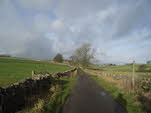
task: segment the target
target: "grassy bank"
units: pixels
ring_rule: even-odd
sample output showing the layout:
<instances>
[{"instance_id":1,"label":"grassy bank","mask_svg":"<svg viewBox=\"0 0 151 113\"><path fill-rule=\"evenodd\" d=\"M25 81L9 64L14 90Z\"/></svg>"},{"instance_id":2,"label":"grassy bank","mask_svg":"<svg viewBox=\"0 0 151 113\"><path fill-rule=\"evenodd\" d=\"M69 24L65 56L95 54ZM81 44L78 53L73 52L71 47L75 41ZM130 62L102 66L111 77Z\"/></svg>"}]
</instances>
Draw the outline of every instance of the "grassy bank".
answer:
<instances>
[{"instance_id":1,"label":"grassy bank","mask_svg":"<svg viewBox=\"0 0 151 113\"><path fill-rule=\"evenodd\" d=\"M40 99L38 103L33 106L35 107L21 111L20 113L59 113L61 110L66 101L70 94L72 90L72 88L76 79L77 79L77 75L76 75L72 78L60 78L62 79L58 80L58 84L57 91L54 92L52 96L51 93L47 98L43 99ZM54 88L50 89L53 90L53 89Z\"/></svg>"},{"instance_id":2,"label":"grassy bank","mask_svg":"<svg viewBox=\"0 0 151 113\"><path fill-rule=\"evenodd\" d=\"M10 85L13 83L17 82L25 78L33 76L32 75L32 70L34 70L36 72L41 72L46 71L50 73L63 72L67 70L71 69L71 67L63 65L59 65L52 63L51 63L48 61L34 60L30 59L26 59L10 58L0 58L0 86L3 87Z\"/></svg>"},{"instance_id":3,"label":"grassy bank","mask_svg":"<svg viewBox=\"0 0 151 113\"><path fill-rule=\"evenodd\" d=\"M125 92L126 91L120 89L117 87L116 87L114 83L110 83L106 81L102 78L97 76L92 75L91 77L95 80L98 81L96 82L102 86L100 87L102 87L109 92L110 92L112 97L125 108L128 112L129 113L147 113L141 109L139 105L137 105L137 101L138 101L135 93L131 93Z\"/></svg>"}]
</instances>

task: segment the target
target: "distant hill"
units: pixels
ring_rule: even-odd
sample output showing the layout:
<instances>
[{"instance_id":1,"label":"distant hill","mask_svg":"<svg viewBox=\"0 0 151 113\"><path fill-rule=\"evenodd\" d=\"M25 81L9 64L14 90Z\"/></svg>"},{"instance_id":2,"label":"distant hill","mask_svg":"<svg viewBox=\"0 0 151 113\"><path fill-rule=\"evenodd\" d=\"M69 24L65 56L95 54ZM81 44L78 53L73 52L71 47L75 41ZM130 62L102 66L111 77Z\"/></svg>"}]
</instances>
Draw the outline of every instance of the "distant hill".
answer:
<instances>
[{"instance_id":1,"label":"distant hill","mask_svg":"<svg viewBox=\"0 0 151 113\"><path fill-rule=\"evenodd\" d=\"M11 55L1 54L0 53L0 57L11 57Z\"/></svg>"}]
</instances>

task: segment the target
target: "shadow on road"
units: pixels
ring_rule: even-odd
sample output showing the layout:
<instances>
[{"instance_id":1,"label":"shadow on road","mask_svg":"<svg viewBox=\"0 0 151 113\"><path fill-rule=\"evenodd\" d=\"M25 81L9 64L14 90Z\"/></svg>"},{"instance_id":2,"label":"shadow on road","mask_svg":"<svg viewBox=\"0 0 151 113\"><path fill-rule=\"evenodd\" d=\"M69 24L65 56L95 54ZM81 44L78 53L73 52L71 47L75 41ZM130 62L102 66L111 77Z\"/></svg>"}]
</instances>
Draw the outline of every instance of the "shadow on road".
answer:
<instances>
[{"instance_id":1,"label":"shadow on road","mask_svg":"<svg viewBox=\"0 0 151 113\"><path fill-rule=\"evenodd\" d=\"M117 98L115 99L124 109L125 107L125 111L127 107L127 101L123 98L123 94L119 93ZM119 105L116 105L115 110L116 113L120 113L124 112L125 113L123 110L122 112L120 108L119 110Z\"/></svg>"},{"instance_id":2,"label":"shadow on road","mask_svg":"<svg viewBox=\"0 0 151 113\"><path fill-rule=\"evenodd\" d=\"M127 101L123 98L123 94L119 93L117 98L116 99L125 109L127 106Z\"/></svg>"}]
</instances>

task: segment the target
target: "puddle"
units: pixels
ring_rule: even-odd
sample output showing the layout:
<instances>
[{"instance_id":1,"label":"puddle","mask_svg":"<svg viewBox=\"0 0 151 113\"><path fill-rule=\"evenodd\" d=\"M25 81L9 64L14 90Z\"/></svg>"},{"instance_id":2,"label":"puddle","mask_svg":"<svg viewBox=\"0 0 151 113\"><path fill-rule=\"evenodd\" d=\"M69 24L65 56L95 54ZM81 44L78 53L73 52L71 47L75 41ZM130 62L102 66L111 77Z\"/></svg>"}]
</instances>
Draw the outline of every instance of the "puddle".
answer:
<instances>
[{"instance_id":1,"label":"puddle","mask_svg":"<svg viewBox=\"0 0 151 113\"><path fill-rule=\"evenodd\" d=\"M104 92L100 92L101 97L102 96L105 96L107 94Z\"/></svg>"}]
</instances>

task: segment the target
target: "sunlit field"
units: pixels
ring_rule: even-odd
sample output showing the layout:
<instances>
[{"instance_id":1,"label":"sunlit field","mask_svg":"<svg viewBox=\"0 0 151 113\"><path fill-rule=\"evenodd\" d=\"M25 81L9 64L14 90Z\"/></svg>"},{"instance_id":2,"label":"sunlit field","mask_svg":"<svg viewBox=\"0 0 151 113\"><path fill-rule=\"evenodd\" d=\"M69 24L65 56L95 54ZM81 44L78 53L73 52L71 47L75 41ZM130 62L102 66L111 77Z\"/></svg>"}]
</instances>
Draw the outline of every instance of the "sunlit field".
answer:
<instances>
[{"instance_id":1,"label":"sunlit field","mask_svg":"<svg viewBox=\"0 0 151 113\"><path fill-rule=\"evenodd\" d=\"M46 71L50 73L62 72L67 70L71 69L71 67L64 65L60 65L52 63L49 62L51 61L44 61L28 59L24 59L10 58L0 58L0 86L3 87L10 85L13 83L17 82L24 79L24 78L31 77L32 75L32 70L34 70L36 72L44 72Z\"/></svg>"}]
</instances>

